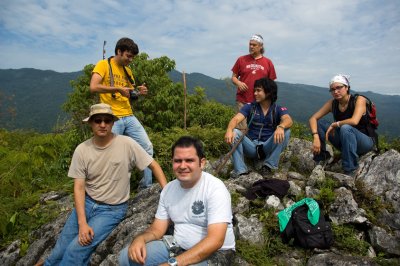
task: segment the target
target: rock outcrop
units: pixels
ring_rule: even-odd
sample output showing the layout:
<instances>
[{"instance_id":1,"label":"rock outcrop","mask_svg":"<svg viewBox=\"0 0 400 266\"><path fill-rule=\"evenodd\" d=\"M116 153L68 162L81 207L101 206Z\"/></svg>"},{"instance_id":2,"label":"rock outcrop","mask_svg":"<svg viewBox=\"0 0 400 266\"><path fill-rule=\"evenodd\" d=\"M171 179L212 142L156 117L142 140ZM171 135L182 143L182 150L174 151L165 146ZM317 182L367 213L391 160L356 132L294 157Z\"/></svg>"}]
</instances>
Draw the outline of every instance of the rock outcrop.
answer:
<instances>
[{"instance_id":1,"label":"rock outcrop","mask_svg":"<svg viewBox=\"0 0 400 266\"><path fill-rule=\"evenodd\" d=\"M321 193L317 185L329 178L335 181L336 186L331 190L334 195L334 199L327 208L326 215L334 225L352 225L357 230L356 234L369 245L368 255L362 256L349 254L335 245L329 250L314 250L303 256L304 250L300 249L294 249L274 259L277 265L378 265L373 258L379 252L388 263L400 263L400 155L397 151L391 150L379 155L370 153L360 158L360 172L355 178L339 173L340 164L336 163L323 167L314 165L310 150L311 144L307 141L293 138L281 159L281 169L273 174L274 178L289 180L290 185L289 194L282 199L274 196L266 197L264 207L278 211L294 203L294 199L302 196L315 197ZM150 188L141 191L129 201L129 210L126 218L95 251L91 258L90 265L118 265L118 253L124 246L128 245L135 235L143 231L152 222L157 206L160 189L159 185L155 184ZM51 199L63 206L64 210L56 220L31 233L31 242L26 255L21 258L20 253L21 241L17 240L0 253L0 265L32 265L41 258L48 256L71 210L73 201L71 195L59 195L53 192L42 196L41 203ZM235 194L233 210L234 214L234 229L237 239L246 241L254 245L263 245L266 240L263 231L263 223L257 215L249 214L251 202L241 195L256 181L263 178L257 172L257 163L250 174L233 179L227 179L225 183L232 195ZM360 207L360 197L363 193L379 203L380 210L374 214L374 219L369 219L368 211ZM236 261L236 265L251 265L238 255ZM208 164L206 171L212 172L212 165ZM222 170L228 173L230 168L229 164Z\"/></svg>"}]
</instances>

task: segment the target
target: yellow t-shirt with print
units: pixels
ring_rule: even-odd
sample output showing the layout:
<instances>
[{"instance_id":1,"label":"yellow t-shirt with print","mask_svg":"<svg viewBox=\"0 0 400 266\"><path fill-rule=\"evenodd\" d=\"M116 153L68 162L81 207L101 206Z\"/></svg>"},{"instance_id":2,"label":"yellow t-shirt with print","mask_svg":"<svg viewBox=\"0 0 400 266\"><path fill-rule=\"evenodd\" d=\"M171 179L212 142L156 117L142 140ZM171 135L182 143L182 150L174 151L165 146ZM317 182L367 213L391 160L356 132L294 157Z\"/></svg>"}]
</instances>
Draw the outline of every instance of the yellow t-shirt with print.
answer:
<instances>
[{"instance_id":1,"label":"yellow t-shirt with print","mask_svg":"<svg viewBox=\"0 0 400 266\"><path fill-rule=\"evenodd\" d=\"M112 93L100 93L100 102L108 104L112 107L113 114L120 118L123 117L128 116L133 114L129 100L129 98L123 96L118 92L114 92L114 98ZM126 76L122 66L118 65L112 57L110 61L112 67L112 71L114 83L114 87L133 87ZM92 74L95 73L99 74L102 78L102 85L110 86L110 75L108 62L107 58L98 62L92 72ZM128 74L133 78L131 70L127 67L126 67Z\"/></svg>"}]
</instances>

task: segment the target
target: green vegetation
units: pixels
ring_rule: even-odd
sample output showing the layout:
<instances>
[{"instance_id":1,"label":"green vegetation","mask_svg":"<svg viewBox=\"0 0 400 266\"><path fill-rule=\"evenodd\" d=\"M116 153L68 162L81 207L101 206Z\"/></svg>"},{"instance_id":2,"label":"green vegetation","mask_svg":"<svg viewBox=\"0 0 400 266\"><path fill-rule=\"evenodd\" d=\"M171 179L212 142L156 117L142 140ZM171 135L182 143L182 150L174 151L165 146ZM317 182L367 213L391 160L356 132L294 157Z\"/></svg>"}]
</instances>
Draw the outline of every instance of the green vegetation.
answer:
<instances>
[{"instance_id":1,"label":"green vegetation","mask_svg":"<svg viewBox=\"0 0 400 266\"><path fill-rule=\"evenodd\" d=\"M72 183L66 177L66 173L74 146L75 148L76 142L72 133L59 134L47 134L43 135L32 132L9 132L4 130L0 130L0 185L1 189L0 206L0 214L1 246L16 238L27 239L29 232L46 222L55 217L58 213L34 211L35 206L39 198L42 193L51 190L70 191Z\"/></svg>"},{"instance_id":2,"label":"green vegetation","mask_svg":"<svg viewBox=\"0 0 400 266\"><path fill-rule=\"evenodd\" d=\"M97 96L90 93L89 82L93 65L86 65L82 72L78 72L71 83L73 89L63 103L63 110L68 114L69 120L58 124L53 133L47 134L40 134L33 131L10 131L0 128L0 249L6 246L15 239L22 239L22 253L26 252L30 242L29 233L40 226L54 219L60 212L59 206L50 201L38 204L41 194L52 191L62 191L68 194L72 192L73 181L66 176L73 152L77 144L90 137L91 133L81 120L88 115L89 106L98 101ZM135 57L133 72L139 84L146 83L149 89L149 95L138 100L134 106L135 115L142 121L154 145L156 159L161 165L169 179L173 178L171 167L171 144L182 135L192 135L201 139L205 146L206 154L209 159L217 158L228 152L229 148L223 140L227 123L234 114L233 108L208 99L203 88L197 87L187 95L187 112L186 129L184 129L184 92L182 84L172 82L168 75L175 67L175 62L166 57L150 59L145 53ZM238 253L249 262L255 265L273 265L271 258L293 249L280 241L277 218L273 209L264 209L264 201L251 202L250 212L245 215L257 215L263 225L264 245L257 247L239 240L237 244ZM355 253L365 254L366 247L357 243L354 230L347 227L335 227L336 240L335 245ZM330 205L334 198L333 190L335 186L334 180L328 179L319 185L320 192L318 199L323 202L325 207ZM300 123L295 123L292 129L292 137L310 139L308 127ZM373 220L373 215L379 209L380 203L376 198L367 199L364 204L370 214L369 219ZM400 138L389 142L381 136L381 147L385 149L400 149ZM14 105L7 105L7 109L0 110L1 117L15 117L16 110ZM140 174L135 171L132 175L132 190L136 189ZM0 105L11 99L0 93ZM232 194L232 202L237 205L239 194ZM299 162L292 162L293 171ZM40 123L43 119L35 119L34 123ZM47 112L57 112L52 109Z\"/></svg>"},{"instance_id":3,"label":"green vegetation","mask_svg":"<svg viewBox=\"0 0 400 266\"><path fill-rule=\"evenodd\" d=\"M334 245L338 248L349 252L354 255L358 255L365 256L367 253L369 245L365 240L359 238L357 232L353 226L347 225L333 225L332 227L335 241Z\"/></svg>"},{"instance_id":4,"label":"green vegetation","mask_svg":"<svg viewBox=\"0 0 400 266\"><path fill-rule=\"evenodd\" d=\"M80 121L87 116L90 105L98 101L97 96L90 93L89 88L89 82L93 65L87 65L76 79L70 82L73 88L62 108L70 115L70 120L57 126L56 133L46 134L41 134L31 131L14 131L0 130L0 207L0 249L16 239L21 239L26 250L30 232L55 218L61 212L56 205L49 202L45 204L38 204L40 195L50 191L64 191L68 193L72 193L73 181L66 176L73 152L77 144L90 137L91 133L87 126ZM170 165L171 158L170 149L173 142L182 135L192 135L198 137L204 142L206 153L209 158L215 158L228 151L228 146L223 142L224 128L234 113L232 108L206 99L203 89L197 88L194 94L189 94L187 98L187 113L186 130L182 129L184 125L183 117L184 107L182 84L175 84L169 78L167 73L173 69L175 65L174 61L164 57L149 60L147 54L141 54L135 58L133 73L143 80L137 79L138 85L145 81L150 90L148 97L142 98L135 103L135 113L145 126L155 147L155 158L159 161L169 178L173 178ZM139 178L139 172L134 172L132 176L132 187L136 189Z\"/></svg>"},{"instance_id":5,"label":"green vegetation","mask_svg":"<svg viewBox=\"0 0 400 266\"><path fill-rule=\"evenodd\" d=\"M377 220L377 216L379 216L384 209L390 212L394 212L393 206L391 206L387 203L383 203L382 198L378 196L373 193L371 188L366 187L360 182L356 182L356 190L353 194L355 199L359 205L359 207L366 211L366 216L368 220L375 224L379 224ZM380 225L383 227L386 227L385 223Z\"/></svg>"},{"instance_id":6,"label":"green vegetation","mask_svg":"<svg viewBox=\"0 0 400 266\"><path fill-rule=\"evenodd\" d=\"M316 189L317 187L320 191L320 192L316 197L315 199L319 201L323 205L324 209L324 213L327 213L331 204L333 203L336 197L335 192L334 194L334 189L338 187L338 182L333 179L329 177L323 180L325 181L316 184Z\"/></svg>"}]
</instances>

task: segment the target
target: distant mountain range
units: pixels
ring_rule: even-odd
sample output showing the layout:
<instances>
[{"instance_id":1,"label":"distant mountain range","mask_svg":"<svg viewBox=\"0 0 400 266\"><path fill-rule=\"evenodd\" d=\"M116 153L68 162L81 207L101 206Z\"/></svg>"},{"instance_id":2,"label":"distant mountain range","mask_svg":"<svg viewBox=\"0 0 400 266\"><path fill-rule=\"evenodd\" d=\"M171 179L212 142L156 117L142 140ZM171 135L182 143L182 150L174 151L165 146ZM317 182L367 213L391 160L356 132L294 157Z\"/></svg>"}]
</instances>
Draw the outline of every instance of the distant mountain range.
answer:
<instances>
[{"instance_id":1,"label":"distant mountain range","mask_svg":"<svg viewBox=\"0 0 400 266\"><path fill-rule=\"evenodd\" d=\"M77 78L82 72L60 73L48 70L40 70L28 68L22 69L0 69L0 128L15 129L33 129L40 132L50 132L57 122L65 118L66 114L62 112L61 105L66 101L68 93L73 92L69 82ZM297 121L308 125L308 118L331 97L326 88L302 84L292 84L278 81L278 103L287 107L292 117ZM362 93L374 101L377 107L378 117L380 122L379 133L391 137L400 137L400 123L398 123L400 115L400 96L384 95L368 91ZM196 86L204 88L208 98L227 105L234 105L236 89L229 80L215 79L200 73L186 74L186 82L189 93L193 93ZM171 81L182 82L182 73L174 70L170 74Z\"/></svg>"}]
</instances>

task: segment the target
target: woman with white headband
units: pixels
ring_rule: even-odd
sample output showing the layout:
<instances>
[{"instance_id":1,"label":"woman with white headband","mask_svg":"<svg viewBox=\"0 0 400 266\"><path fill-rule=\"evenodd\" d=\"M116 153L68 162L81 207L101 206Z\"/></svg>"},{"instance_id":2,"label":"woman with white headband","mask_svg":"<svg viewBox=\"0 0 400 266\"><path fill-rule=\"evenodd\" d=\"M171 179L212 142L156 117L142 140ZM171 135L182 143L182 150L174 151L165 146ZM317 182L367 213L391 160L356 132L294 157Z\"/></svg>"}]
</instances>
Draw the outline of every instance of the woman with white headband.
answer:
<instances>
[{"instance_id":1,"label":"woman with white headband","mask_svg":"<svg viewBox=\"0 0 400 266\"><path fill-rule=\"evenodd\" d=\"M331 156L326 150L326 138L330 141L333 146L341 151L342 167L345 174L353 176L358 174L358 157L372 150L374 146L374 138L377 136L374 130L371 131L366 111L367 98L361 97L354 98L350 93L350 89L349 76L340 74L333 77L329 84L329 90L333 98L329 100L315 113L309 118L309 123L313 138L313 146L314 160L319 164L326 164L329 160ZM319 120L330 112L333 113L335 122L331 123L325 120Z\"/></svg>"}]
</instances>

